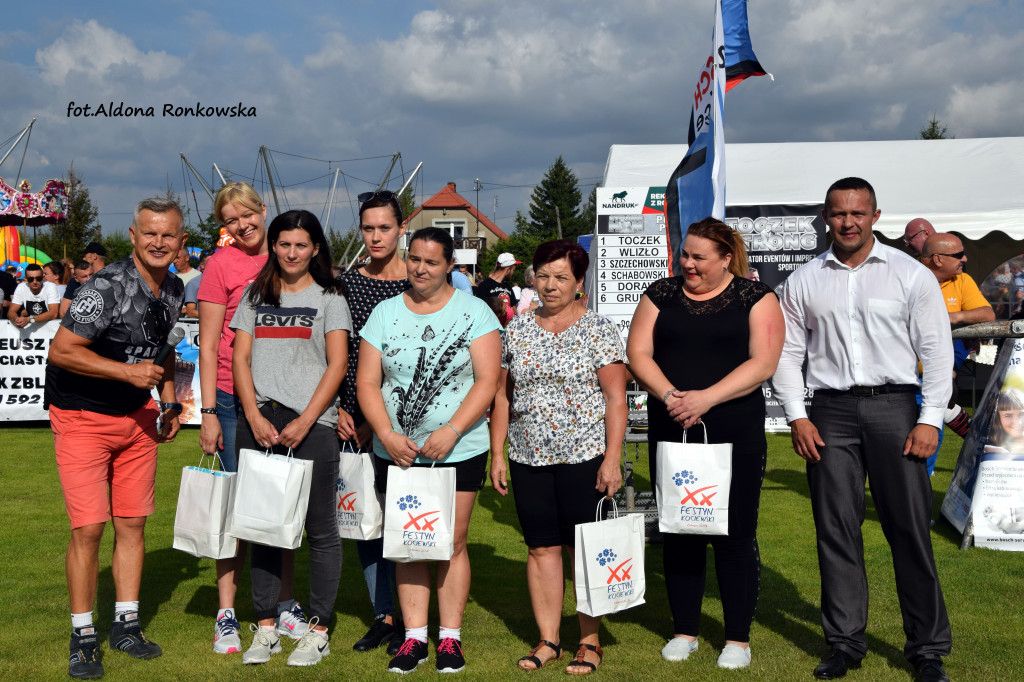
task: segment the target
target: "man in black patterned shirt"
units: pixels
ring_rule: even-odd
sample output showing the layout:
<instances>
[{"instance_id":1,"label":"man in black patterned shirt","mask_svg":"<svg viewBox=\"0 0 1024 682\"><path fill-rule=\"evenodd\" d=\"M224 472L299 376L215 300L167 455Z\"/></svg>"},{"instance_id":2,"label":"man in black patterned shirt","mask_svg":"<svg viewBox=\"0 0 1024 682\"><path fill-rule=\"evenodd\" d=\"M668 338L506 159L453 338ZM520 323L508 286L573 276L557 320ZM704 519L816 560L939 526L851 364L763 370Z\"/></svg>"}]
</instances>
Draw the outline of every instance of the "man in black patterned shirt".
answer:
<instances>
[{"instance_id":1,"label":"man in black patterned shirt","mask_svg":"<svg viewBox=\"0 0 1024 682\"><path fill-rule=\"evenodd\" d=\"M95 679L104 673L97 656L98 642L92 618L98 572L99 545L108 520L112 520L115 536L112 566L116 595L115 616L109 645L136 658L155 658L163 651L142 634L137 615L144 553L144 529L147 516L154 511L154 492L158 442L171 442L179 429L180 404L174 403L174 355L160 366L153 362L180 314L184 286L168 269L184 242L182 212L175 202L157 198L140 201L129 232L134 249L129 257L103 268L81 286L50 347L45 393L54 437L57 466L72 531L66 562L72 620L69 673L74 678ZM155 387L162 401L158 406L150 396ZM157 419L162 416L163 428L158 434Z\"/></svg>"}]
</instances>

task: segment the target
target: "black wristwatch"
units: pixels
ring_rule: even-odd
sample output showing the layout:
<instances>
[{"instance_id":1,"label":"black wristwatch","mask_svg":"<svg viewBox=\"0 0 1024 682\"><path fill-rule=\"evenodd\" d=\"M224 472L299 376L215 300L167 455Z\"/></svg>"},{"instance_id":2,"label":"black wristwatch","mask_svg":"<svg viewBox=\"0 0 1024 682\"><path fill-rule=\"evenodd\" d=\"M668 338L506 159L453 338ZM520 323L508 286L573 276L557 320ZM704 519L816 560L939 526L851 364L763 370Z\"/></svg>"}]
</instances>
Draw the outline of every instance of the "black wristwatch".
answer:
<instances>
[{"instance_id":1,"label":"black wristwatch","mask_svg":"<svg viewBox=\"0 0 1024 682\"><path fill-rule=\"evenodd\" d=\"M209 408L201 408L200 410L201 414L207 414L216 415L217 413L217 408L213 407Z\"/></svg>"},{"instance_id":2,"label":"black wristwatch","mask_svg":"<svg viewBox=\"0 0 1024 682\"><path fill-rule=\"evenodd\" d=\"M160 402L159 407L162 412L169 410L177 411L180 415L183 409L182 404L178 402Z\"/></svg>"}]
</instances>

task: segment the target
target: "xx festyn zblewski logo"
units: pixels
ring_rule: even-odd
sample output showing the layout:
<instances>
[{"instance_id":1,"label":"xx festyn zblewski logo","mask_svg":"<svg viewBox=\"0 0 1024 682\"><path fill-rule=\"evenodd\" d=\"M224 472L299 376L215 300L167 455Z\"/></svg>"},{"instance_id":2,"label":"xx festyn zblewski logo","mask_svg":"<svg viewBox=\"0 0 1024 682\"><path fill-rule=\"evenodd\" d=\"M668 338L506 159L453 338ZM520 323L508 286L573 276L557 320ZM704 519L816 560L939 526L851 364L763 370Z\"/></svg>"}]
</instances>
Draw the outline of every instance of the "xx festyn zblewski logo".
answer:
<instances>
[{"instance_id":1,"label":"xx festyn zblewski logo","mask_svg":"<svg viewBox=\"0 0 1024 682\"><path fill-rule=\"evenodd\" d=\"M634 588L630 573L632 566L632 557L620 560L612 548L606 548L597 554L595 558L596 563L608 569L609 574L606 580L607 590L608 599L620 599L633 596Z\"/></svg>"},{"instance_id":2,"label":"xx festyn zblewski logo","mask_svg":"<svg viewBox=\"0 0 1024 682\"><path fill-rule=\"evenodd\" d=\"M416 495L409 494L399 497L396 503L400 511L405 511L409 519L403 526L403 544L410 546L432 547L436 546L436 531L435 526L441 518L441 512L437 509L414 514L423 506Z\"/></svg>"},{"instance_id":3,"label":"xx festyn zblewski logo","mask_svg":"<svg viewBox=\"0 0 1024 682\"><path fill-rule=\"evenodd\" d=\"M677 487L682 488L685 494L680 501L680 519L684 521L713 521L715 517L713 499L717 493L718 484L697 487L698 478L694 472L687 470L683 470L673 474L673 481Z\"/></svg>"},{"instance_id":4,"label":"xx festyn zblewski logo","mask_svg":"<svg viewBox=\"0 0 1024 682\"><path fill-rule=\"evenodd\" d=\"M347 491L345 481L340 476L337 480L337 519L339 526L356 526L359 522L355 507L358 497L358 490Z\"/></svg>"}]
</instances>

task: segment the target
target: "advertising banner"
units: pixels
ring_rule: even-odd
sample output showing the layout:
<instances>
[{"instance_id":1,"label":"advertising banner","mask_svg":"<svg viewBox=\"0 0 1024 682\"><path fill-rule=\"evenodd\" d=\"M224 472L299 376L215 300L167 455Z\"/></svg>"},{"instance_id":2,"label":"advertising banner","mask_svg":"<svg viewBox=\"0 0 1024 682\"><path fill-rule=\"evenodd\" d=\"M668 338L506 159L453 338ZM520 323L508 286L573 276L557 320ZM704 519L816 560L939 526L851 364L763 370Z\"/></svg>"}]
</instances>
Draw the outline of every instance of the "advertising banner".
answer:
<instances>
[{"instance_id":1,"label":"advertising banner","mask_svg":"<svg viewBox=\"0 0 1024 682\"><path fill-rule=\"evenodd\" d=\"M54 320L41 324L36 324L20 329L7 321L0 321L0 421L20 421L49 420L48 412L43 408L46 363L50 345L61 323ZM182 424L200 424L200 389L198 368L198 320L183 319L176 325L185 331L185 338L176 348L175 373L175 385L176 401L182 403L184 409L179 419ZM158 398L154 390L154 400Z\"/></svg>"},{"instance_id":2,"label":"advertising banner","mask_svg":"<svg viewBox=\"0 0 1024 682\"><path fill-rule=\"evenodd\" d=\"M1024 551L1024 340L1011 338L1004 341L967 437L960 452L947 493L943 501L941 512L962 534L970 521L973 528L974 543L978 546L1015 551Z\"/></svg>"},{"instance_id":3,"label":"advertising banner","mask_svg":"<svg viewBox=\"0 0 1024 682\"><path fill-rule=\"evenodd\" d=\"M51 341L59 325L58 321L54 320L40 324L32 324L20 329L6 319L0 322L0 421L19 421L48 420L48 413L43 408L43 388L45 384L46 361Z\"/></svg>"}]
</instances>

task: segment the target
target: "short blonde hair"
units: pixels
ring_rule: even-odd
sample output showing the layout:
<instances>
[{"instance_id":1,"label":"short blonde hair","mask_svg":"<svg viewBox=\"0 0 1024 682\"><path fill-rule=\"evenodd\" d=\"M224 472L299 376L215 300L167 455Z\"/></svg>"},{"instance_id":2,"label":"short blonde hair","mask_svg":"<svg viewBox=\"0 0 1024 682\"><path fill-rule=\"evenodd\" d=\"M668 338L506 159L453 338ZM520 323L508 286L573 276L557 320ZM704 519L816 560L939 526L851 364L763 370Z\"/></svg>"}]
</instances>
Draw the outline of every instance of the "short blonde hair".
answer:
<instances>
[{"instance_id":1,"label":"short blonde hair","mask_svg":"<svg viewBox=\"0 0 1024 682\"><path fill-rule=\"evenodd\" d=\"M221 187L215 199L214 208L214 216L219 223L224 223L221 213L224 206L229 203L241 205L253 211L259 212L264 209L264 204L259 194L247 182L229 182Z\"/></svg>"}]
</instances>

